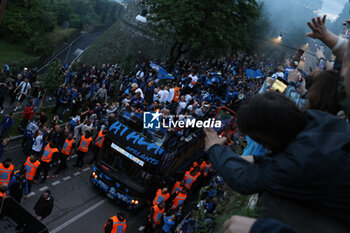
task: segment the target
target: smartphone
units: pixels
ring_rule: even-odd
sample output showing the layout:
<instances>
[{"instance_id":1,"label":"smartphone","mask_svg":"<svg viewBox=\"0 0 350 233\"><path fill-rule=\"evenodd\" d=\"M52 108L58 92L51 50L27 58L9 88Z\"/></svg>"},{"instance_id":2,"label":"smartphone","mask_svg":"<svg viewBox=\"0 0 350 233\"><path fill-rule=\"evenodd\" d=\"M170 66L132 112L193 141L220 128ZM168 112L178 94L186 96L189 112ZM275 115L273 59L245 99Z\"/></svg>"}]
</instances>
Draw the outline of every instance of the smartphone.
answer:
<instances>
[{"instance_id":1,"label":"smartphone","mask_svg":"<svg viewBox=\"0 0 350 233\"><path fill-rule=\"evenodd\" d=\"M326 59L322 58L321 58L319 62L318 67L321 71L325 69L326 61L327 63Z\"/></svg>"},{"instance_id":2,"label":"smartphone","mask_svg":"<svg viewBox=\"0 0 350 233\"><path fill-rule=\"evenodd\" d=\"M270 89L272 91L278 91L276 92L284 93L285 89L288 87L289 83L285 80L279 77L277 77L277 78L273 84Z\"/></svg>"}]
</instances>

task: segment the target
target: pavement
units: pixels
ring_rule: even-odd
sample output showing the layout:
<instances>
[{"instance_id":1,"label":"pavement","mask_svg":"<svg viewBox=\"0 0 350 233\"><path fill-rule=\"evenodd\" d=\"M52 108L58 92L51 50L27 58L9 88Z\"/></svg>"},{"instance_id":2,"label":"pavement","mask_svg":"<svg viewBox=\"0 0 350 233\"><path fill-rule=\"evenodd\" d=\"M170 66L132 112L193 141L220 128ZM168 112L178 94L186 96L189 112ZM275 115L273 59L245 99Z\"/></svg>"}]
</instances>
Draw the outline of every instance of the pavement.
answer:
<instances>
[{"instance_id":1,"label":"pavement","mask_svg":"<svg viewBox=\"0 0 350 233\"><path fill-rule=\"evenodd\" d=\"M103 194L88 181L92 171L91 166L85 166L81 169L72 167L77 157L73 155L71 160L68 161L69 168L63 171L55 178L48 178L44 184L37 183L33 185L32 190L28 198L21 203L30 213L34 214L33 208L36 202L45 190L49 189L52 193L54 200L54 208L52 214L42 221L48 228L50 233L74 233L101 232L106 220L119 212L126 213L128 226L126 233L142 232L148 210L143 209L138 212L130 212L119 206ZM21 146L6 150L5 155L9 155L13 160L16 169L18 170L25 160L25 157L22 152ZM85 162L93 158L91 153L85 158ZM56 168L51 168L48 176L52 175Z\"/></svg>"}]
</instances>

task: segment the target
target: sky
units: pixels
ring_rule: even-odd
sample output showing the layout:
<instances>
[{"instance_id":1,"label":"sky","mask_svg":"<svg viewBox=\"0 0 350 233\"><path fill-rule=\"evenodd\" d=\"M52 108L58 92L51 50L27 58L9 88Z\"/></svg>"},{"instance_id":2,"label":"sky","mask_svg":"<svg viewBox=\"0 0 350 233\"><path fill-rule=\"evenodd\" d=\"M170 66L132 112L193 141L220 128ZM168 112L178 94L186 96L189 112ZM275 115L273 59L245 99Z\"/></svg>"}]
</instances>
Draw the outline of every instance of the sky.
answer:
<instances>
[{"instance_id":1,"label":"sky","mask_svg":"<svg viewBox=\"0 0 350 233\"><path fill-rule=\"evenodd\" d=\"M340 14L342 10L344 5L348 0L322 0L322 8L314 12L320 16L323 16L325 13L327 16L327 18L333 21L338 17L338 14Z\"/></svg>"}]
</instances>

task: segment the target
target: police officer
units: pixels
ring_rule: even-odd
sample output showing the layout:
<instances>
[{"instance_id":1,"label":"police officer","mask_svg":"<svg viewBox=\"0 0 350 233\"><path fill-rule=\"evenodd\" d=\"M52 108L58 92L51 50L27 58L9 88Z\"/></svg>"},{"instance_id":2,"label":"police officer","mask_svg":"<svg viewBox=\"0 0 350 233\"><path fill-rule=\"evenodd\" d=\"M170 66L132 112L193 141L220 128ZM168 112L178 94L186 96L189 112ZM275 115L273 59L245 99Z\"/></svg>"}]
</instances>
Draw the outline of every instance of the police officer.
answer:
<instances>
[{"instance_id":1,"label":"police officer","mask_svg":"<svg viewBox=\"0 0 350 233\"><path fill-rule=\"evenodd\" d=\"M88 153L89 147L92 141L91 134L89 131L86 131L85 135L81 135L83 136L81 137L79 147L77 152L78 158L74 167L82 167L84 162L83 161L84 158L87 153Z\"/></svg>"},{"instance_id":2,"label":"police officer","mask_svg":"<svg viewBox=\"0 0 350 233\"><path fill-rule=\"evenodd\" d=\"M72 133L69 133L61 149L60 158L60 162L55 173L56 176L62 169L63 169L67 168L67 164L66 161L68 157L72 154L73 149L75 146L75 141Z\"/></svg>"},{"instance_id":3,"label":"police officer","mask_svg":"<svg viewBox=\"0 0 350 233\"><path fill-rule=\"evenodd\" d=\"M123 213L119 213L115 216L114 216L107 220L106 224L104 225L103 230L106 233L125 233L126 231L127 226L126 219L125 215Z\"/></svg>"},{"instance_id":4,"label":"police officer","mask_svg":"<svg viewBox=\"0 0 350 233\"><path fill-rule=\"evenodd\" d=\"M17 201L19 203L20 203L23 195L23 193L25 193L25 197L26 199L29 192L28 185L28 181L26 177L25 178L26 173L26 171L25 169L21 169L17 174L12 177L9 183L8 188L9 193L11 197Z\"/></svg>"},{"instance_id":5,"label":"police officer","mask_svg":"<svg viewBox=\"0 0 350 233\"><path fill-rule=\"evenodd\" d=\"M165 211L165 203L164 201L156 205L152 206L148 215L148 220L145 227L144 232L145 233L151 233L155 231L157 227L158 226L160 225Z\"/></svg>"},{"instance_id":6,"label":"police officer","mask_svg":"<svg viewBox=\"0 0 350 233\"><path fill-rule=\"evenodd\" d=\"M105 138L106 135L108 130L106 129L108 128L102 128L104 129L100 130L94 141L94 145L93 150L94 155L93 159L90 161L91 165L94 161L96 161L98 154L103 145Z\"/></svg>"},{"instance_id":7,"label":"police officer","mask_svg":"<svg viewBox=\"0 0 350 233\"><path fill-rule=\"evenodd\" d=\"M14 165L10 162L12 162L12 159L10 158L6 158L3 163L0 163L0 185L5 183L8 184L13 174L14 169Z\"/></svg>"},{"instance_id":8,"label":"police officer","mask_svg":"<svg viewBox=\"0 0 350 233\"><path fill-rule=\"evenodd\" d=\"M49 141L51 142L47 144L44 149L43 155L42 155L38 172L38 176L40 175L41 171L44 171L44 175L43 180L39 183L44 183L46 180L50 166L54 157L58 157L57 156L59 152L54 143L52 142L54 141Z\"/></svg>"},{"instance_id":9,"label":"police officer","mask_svg":"<svg viewBox=\"0 0 350 233\"><path fill-rule=\"evenodd\" d=\"M26 169L26 177L28 181L28 185L29 193L31 192L31 188L32 186L33 180L36 180L38 178L37 173L38 167L40 166L40 162L38 160L35 155L32 155L28 157L23 166L24 169Z\"/></svg>"}]
</instances>

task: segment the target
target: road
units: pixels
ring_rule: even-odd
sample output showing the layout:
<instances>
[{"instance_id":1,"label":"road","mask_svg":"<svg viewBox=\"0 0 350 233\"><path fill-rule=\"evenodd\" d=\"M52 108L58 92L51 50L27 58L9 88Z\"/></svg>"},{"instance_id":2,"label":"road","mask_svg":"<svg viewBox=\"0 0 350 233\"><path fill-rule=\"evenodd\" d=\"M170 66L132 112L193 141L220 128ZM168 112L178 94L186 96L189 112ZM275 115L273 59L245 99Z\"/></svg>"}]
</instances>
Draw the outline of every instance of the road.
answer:
<instances>
[{"instance_id":1,"label":"road","mask_svg":"<svg viewBox=\"0 0 350 233\"><path fill-rule=\"evenodd\" d=\"M21 204L30 212L34 214L33 207L35 203L47 188L51 191L55 201L53 213L42 222L49 228L49 233L72 233L103 232L102 229L107 219L112 216L121 211L125 213L127 217L128 226L127 233L141 232L143 226L146 218L146 208L136 213L129 212L115 204L112 200L109 199L93 186L89 183L89 178L92 171L91 166L85 166L81 169L73 168L73 164L75 163L76 157L72 155L72 159L68 162L69 168L59 174L57 178L48 178L44 184L39 183L34 185L30 194L27 200L23 200ZM20 146L12 146L5 152L5 156L10 155L17 170L24 163L25 157ZM89 158L84 158L86 162L93 157L90 152ZM49 175L53 173L54 168L51 168Z\"/></svg>"},{"instance_id":2,"label":"road","mask_svg":"<svg viewBox=\"0 0 350 233\"><path fill-rule=\"evenodd\" d=\"M62 64L70 64L74 61L92 44L103 32L95 32L91 33L84 33L74 40L69 44L66 45L68 46L55 56L46 64L41 68L38 71L39 74L42 74L46 72L46 66L55 59L59 59L60 60Z\"/></svg>"}]
</instances>

